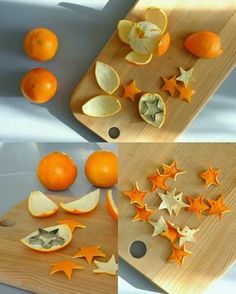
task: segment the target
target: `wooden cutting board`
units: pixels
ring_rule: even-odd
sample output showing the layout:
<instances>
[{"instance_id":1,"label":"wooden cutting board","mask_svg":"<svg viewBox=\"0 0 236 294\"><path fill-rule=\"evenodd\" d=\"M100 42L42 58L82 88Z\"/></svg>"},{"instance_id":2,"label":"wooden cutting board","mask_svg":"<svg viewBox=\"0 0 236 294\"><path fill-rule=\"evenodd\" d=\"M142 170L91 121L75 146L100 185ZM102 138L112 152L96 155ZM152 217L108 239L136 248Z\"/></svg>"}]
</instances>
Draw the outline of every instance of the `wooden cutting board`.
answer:
<instances>
[{"instance_id":1,"label":"wooden cutting board","mask_svg":"<svg viewBox=\"0 0 236 294\"><path fill-rule=\"evenodd\" d=\"M236 260L236 187L235 183L236 166L235 162L236 154L236 144L176 144L172 143L146 144L120 144L119 151L120 174L119 181L119 237L119 254L122 258L157 285L169 293L179 294L186 293L200 294L214 281L224 274ZM166 262L171 253L170 243L163 237L152 237L153 229L150 224L137 221L131 222L135 214L134 206L130 205L127 197L123 196L122 191L130 191L137 180L142 191L150 191L150 183L146 177L154 173L156 168L161 167L161 163L171 164L173 158L177 160L180 168L188 172L178 177L176 182L171 181L170 189L176 187L178 193L183 191L183 195L204 195L208 198L215 199L221 194L225 194L225 203L231 208L231 212L224 215L221 222L217 216L202 216L200 220L194 215L182 210L179 216L169 217L164 209L151 218L155 221L161 214L167 219L179 226L187 225L191 228L201 228L196 235L196 244L189 244L186 248L193 252L193 256L186 258L182 267L174 263ZM220 177L221 186L205 188L204 181L197 175L206 169L209 164L222 170ZM147 247L147 253L141 258L134 258L129 251L130 245L135 241L143 241ZM160 201L155 192L149 194L147 199L148 207L159 207Z\"/></svg>"},{"instance_id":2,"label":"wooden cutting board","mask_svg":"<svg viewBox=\"0 0 236 294\"><path fill-rule=\"evenodd\" d=\"M207 0L140 0L127 16L128 20L137 21L142 20L145 9L151 6L156 6L164 9L168 16L168 30L171 36L171 46L169 50L164 56L153 59L150 64L143 66L136 66L128 63L123 59L130 50L129 46L121 42L116 31L112 36L76 88L72 96L71 107L74 116L82 123L107 141L132 142L151 142L174 141L186 128L208 101L232 70L236 62L236 38L236 0L216 0L211 6ZM126 84L135 79L139 88L146 92L156 92L161 94L166 102L167 112L166 120L162 128L158 129L145 123L141 118L138 112L138 100L135 104L128 99L120 99L122 106L122 112L107 118L93 118L82 114L81 107L86 101L95 96L104 93L97 84L94 73L96 60L104 62L115 68L121 78L121 84ZM221 37L224 53L219 58L211 60L197 58L185 50L182 45L185 38L192 33L205 30L216 32ZM196 93L191 104L169 97L167 93L160 90L163 84L162 77L171 77L179 74L178 66L188 69L194 66L194 76L196 80L192 85ZM121 86L115 94L119 97L124 93ZM121 134L116 138L112 138L109 134L113 132L115 127L115 133Z\"/></svg>"},{"instance_id":3,"label":"wooden cutting board","mask_svg":"<svg viewBox=\"0 0 236 294\"><path fill-rule=\"evenodd\" d=\"M27 210L27 198L20 203L5 214L1 219L7 219L16 221L16 225L11 227L0 227L0 282L36 293L50 294L54 293L61 294L69 293L92 294L97 293L102 294L107 293L117 293L117 277L103 274L95 274L91 271L96 267L93 263L90 267L85 260L81 258L73 260L86 268L83 270L75 270L71 280L67 279L62 271L51 276L49 273L52 263L69 258L78 250L80 246L100 245L102 249L108 256L104 259L97 258L100 260L108 260L113 253L116 255L117 249L117 225L108 214L103 203L100 203L96 209L92 212L83 216L74 216L61 210L54 216L43 219L38 219L31 216ZM49 254L39 253L31 250L23 245L19 240L40 227L42 228L51 226L57 223L57 221L64 218L73 218L86 225L87 229L76 229L74 232L72 243L60 251ZM68 202L75 198L56 196L50 196L57 204L63 201Z\"/></svg>"}]
</instances>

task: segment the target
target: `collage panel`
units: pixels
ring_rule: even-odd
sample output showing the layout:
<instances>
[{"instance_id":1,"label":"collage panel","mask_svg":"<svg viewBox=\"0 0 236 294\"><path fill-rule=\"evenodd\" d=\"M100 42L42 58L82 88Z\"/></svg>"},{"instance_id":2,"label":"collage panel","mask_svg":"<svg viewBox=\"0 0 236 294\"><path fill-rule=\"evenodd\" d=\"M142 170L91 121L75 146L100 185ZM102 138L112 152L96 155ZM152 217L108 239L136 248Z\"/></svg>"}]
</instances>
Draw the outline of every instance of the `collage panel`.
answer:
<instances>
[{"instance_id":1,"label":"collage panel","mask_svg":"<svg viewBox=\"0 0 236 294\"><path fill-rule=\"evenodd\" d=\"M58 143L22 143L9 144L5 143L0 145L0 185L1 189L0 226L0 283L0 293L50 293L102 293L117 294L117 274L118 267L117 260L118 256L117 247L117 208L115 204L117 195L116 189L117 175L117 146L112 144L90 144L78 143L74 144ZM26 290L25 291L12 288L3 284Z\"/></svg>"},{"instance_id":2,"label":"collage panel","mask_svg":"<svg viewBox=\"0 0 236 294\"><path fill-rule=\"evenodd\" d=\"M235 219L236 215L235 196L235 162L231 159L236 157L236 144L200 143L169 143L143 144L132 143L119 145L119 166L120 170L118 187L119 195L119 255L121 259L119 271L120 279L120 294L126 293L129 282L130 293L220 293L224 289L228 289L229 294L234 289L236 268L235 263L236 254L235 247ZM138 271L136 275L132 275L134 269Z\"/></svg>"}]
</instances>

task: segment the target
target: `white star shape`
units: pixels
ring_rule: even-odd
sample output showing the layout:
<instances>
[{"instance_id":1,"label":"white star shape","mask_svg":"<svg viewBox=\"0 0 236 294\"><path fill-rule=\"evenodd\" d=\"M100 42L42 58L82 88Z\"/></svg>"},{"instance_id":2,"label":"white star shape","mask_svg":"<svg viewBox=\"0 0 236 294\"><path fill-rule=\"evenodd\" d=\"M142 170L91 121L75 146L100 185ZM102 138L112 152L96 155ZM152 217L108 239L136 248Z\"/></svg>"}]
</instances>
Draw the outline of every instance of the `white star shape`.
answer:
<instances>
[{"instance_id":1,"label":"white star shape","mask_svg":"<svg viewBox=\"0 0 236 294\"><path fill-rule=\"evenodd\" d=\"M150 224L154 227L154 231L153 232L152 237L159 235L163 232L165 232L167 229L167 225L163 216L161 216L158 221L154 222L153 221L149 221Z\"/></svg>"},{"instance_id":2,"label":"white star shape","mask_svg":"<svg viewBox=\"0 0 236 294\"><path fill-rule=\"evenodd\" d=\"M180 212L182 208L189 207L189 205L184 202L183 203L182 196L183 198L183 194L182 192L180 193L175 196L174 197L174 198L177 202L176 206L173 209L173 210L175 213L177 217Z\"/></svg>"},{"instance_id":3,"label":"white star shape","mask_svg":"<svg viewBox=\"0 0 236 294\"><path fill-rule=\"evenodd\" d=\"M94 260L94 262L98 268L93 270L94 273L103 273L111 275L115 275L118 269L118 264L116 263L114 255L112 255L109 261L105 262L99 262L101 261Z\"/></svg>"},{"instance_id":4,"label":"white star shape","mask_svg":"<svg viewBox=\"0 0 236 294\"><path fill-rule=\"evenodd\" d=\"M192 68L187 71L186 71L182 68L180 66L179 70L180 68L180 76L177 77L176 80L183 82L185 87L192 81L196 81L194 77L192 76L193 70L193 68Z\"/></svg>"},{"instance_id":5,"label":"white star shape","mask_svg":"<svg viewBox=\"0 0 236 294\"><path fill-rule=\"evenodd\" d=\"M195 243L196 243L196 240L194 238L194 234L200 230L198 229L191 229L187 226L186 225L183 229L183 230L178 229L178 232L182 235L179 240L179 246L181 246L185 244L186 242Z\"/></svg>"},{"instance_id":6,"label":"white star shape","mask_svg":"<svg viewBox=\"0 0 236 294\"><path fill-rule=\"evenodd\" d=\"M159 210L163 209L167 209L171 217L172 213L172 210L173 212L176 206L177 208L178 203L176 199L174 198L176 189L175 189L171 192L166 192L166 194L162 193L158 193L158 194L162 201L159 207Z\"/></svg>"}]
</instances>

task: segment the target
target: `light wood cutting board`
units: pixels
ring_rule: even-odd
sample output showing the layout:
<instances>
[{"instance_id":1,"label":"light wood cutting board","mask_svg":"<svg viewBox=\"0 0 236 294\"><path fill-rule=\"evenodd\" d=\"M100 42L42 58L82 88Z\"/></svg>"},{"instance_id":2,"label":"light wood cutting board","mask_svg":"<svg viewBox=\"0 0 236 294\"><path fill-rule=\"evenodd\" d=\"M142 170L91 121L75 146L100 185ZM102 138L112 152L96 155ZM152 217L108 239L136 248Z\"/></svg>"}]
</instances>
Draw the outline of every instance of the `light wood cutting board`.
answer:
<instances>
[{"instance_id":1,"label":"light wood cutting board","mask_svg":"<svg viewBox=\"0 0 236 294\"><path fill-rule=\"evenodd\" d=\"M156 92L161 94L166 102L167 110L166 120L162 128L158 129L145 123L141 118L138 112L138 100L135 104L128 99L121 98L122 112L107 118L93 118L82 114L81 107L86 101L95 96L103 93L97 84L95 78L95 61L91 66L76 88L72 96L71 107L74 116L82 123L107 141L132 142L149 142L174 141L186 128L203 107L232 70L236 62L236 0L217 0L211 4L205 0L140 0L127 16L129 20L138 21L142 19L144 10L152 5L164 9L168 16L169 23L168 27L171 37L171 46L169 50L164 56L153 59L151 63L145 66L136 66L128 63L123 59L130 50L129 46L120 41L116 31L112 36L96 59L109 64L117 70L121 80L121 84L126 84L135 79L139 88L146 92ZM219 58L211 60L196 58L183 48L183 40L193 32L205 30L216 32L221 37L224 53ZM160 90L163 84L162 77L170 77L179 74L178 66L188 69L194 66L194 76L196 80L192 85L196 93L191 104L169 97L167 93ZM120 134L118 138L112 139L109 134L110 128L118 128ZM115 94L121 96L123 91L121 86Z\"/></svg>"},{"instance_id":2,"label":"light wood cutting board","mask_svg":"<svg viewBox=\"0 0 236 294\"><path fill-rule=\"evenodd\" d=\"M236 144L180 144L168 143L142 144L119 144L119 162L120 166L119 183L119 241L119 255L131 265L157 285L169 293L180 294L185 293L200 294L214 281L224 274L236 260L236 177ZM166 262L167 258L171 255L171 249L168 241L162 237L152 237L153 229L150 224L137 221L131 222L135 214L134 206L130 205L127 197L122 195L122 191L130 191L137 180L142 191L150 191L150 182L146 179L149 175L153 174L156 168L161 167L161 163L171 164L173 159L177 160L180 168L188 172L178 177L176 182L172 181L170 187L177 187L177 192L181 192L185 195L202 195L214 199L221 194L225 194L225 203L231 208L231 212L224 215L220 223L218 216L203 216L200 220L194 215L183 210L179 216L169 217L165 210L160 211L151 219L156 220L161 214L167 219L179 226L187 225L191 228L201 228L196 235L196 244L186 246L194 255L186 258L182 267L174 263ZM197 175L207 168L208 164L222 169L220 177L221 186L205 188L204 181ZM129 248L133 241L139 240L145 243L147 247L147 254L141 258L134 258L130 253ZM147 197L148 207L158 207L161 202L155 191Z\"/></svg>"},{"instance_id":3,"label":"light wood cutting board","mask_svg":"<svg viewBox=\"0 0 236 294\"><path fill-rule=\"evenodd\" d=\"M103 274L95 274L91 271L96 267L93 263L90 267L83 258L72 259L86 268L83 270L75 270L71 280L67 279L62 271L50 276L49 274L51 263L70 258L78 250L80 246L99 245L107 255L105 259L98 258L98 260L107 261L114 252L116 257L117 247L117 225L108 214L103 203L100 203L96 209L91 213L80 216L74 216L61 210L54 216L48 218L42 219L33 218L27 211L27 198L20 203L5 214L1 219L8 219L16 221L16 225L11 227L0 227L0 282L6 284L37 293L50 294L54 293L61 294L77 293L84 294L92 294L96 293L103 294L117 293L117 277ZM49 254L39 253L31 250L23 245L19 240L40 227L43 228L56 224L58 220L65 218L73 218L86 225L87 229L76 229L74 232L72 243L60 251ZM50 196L57 204L63 201L68 202L75 198L56 196Z\"/></svg>"}]
</instances>

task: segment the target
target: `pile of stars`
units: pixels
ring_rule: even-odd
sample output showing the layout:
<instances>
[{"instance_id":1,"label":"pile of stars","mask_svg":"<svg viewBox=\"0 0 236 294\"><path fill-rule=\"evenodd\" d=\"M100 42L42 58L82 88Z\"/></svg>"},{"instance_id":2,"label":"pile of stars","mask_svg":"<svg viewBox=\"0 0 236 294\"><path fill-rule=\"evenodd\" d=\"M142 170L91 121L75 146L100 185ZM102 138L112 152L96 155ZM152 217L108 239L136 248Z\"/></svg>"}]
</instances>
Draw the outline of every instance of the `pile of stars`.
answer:
<instances>
[{"instance_id":1,"label":"pile of stars","mask_svg":"<svg viewBox=\"0 0 236 294\"><path fill-rule=\"evenodd\" d=\"M161 200L158 210L167 210L170 216L174 213L177 217L183 208L191 213L195 213L198 218L204 213L208 215L218 215L221 220L223 214L230 211L230 209L224 205L224 196L220 195L217 200L209 199L205 201L203 196L194 197L190 195L186 196L188 203L183 200L183 193L177 193L175 188L170 192L167 181L172 180L176 181L177 176L187 173L177 168L177 162L175 159L171 165L162 164L163 172L161 173L158 168L155 173L147 178L152 185L151 190L153 192L160 189L165 192L157 192L157 194ZM152 237L159 236L169 239L167 240L171 243L172 252L167 261L173 261L180 265L183 264L184 257L192 255L193 254L185 249L186 243L197 243L194 236L199 230L199 228L189 228L187 225L182 228L176 226L172 223L165 220L163 216L160 216L155 222L149 219L156 213L156 209L149 209L144 201L148 193L149 192L140 190L137 181L133 190L124 192L122 193L130 199L130 204L135 204L136 214L132 221L140 221L151 224L154 229ZM206 170L198 175L205 181L205 185L207 188L212 185L220 186L219 177L221 170L219 169L213 169L210 165Z\"/></svg>"}]
</instances>

